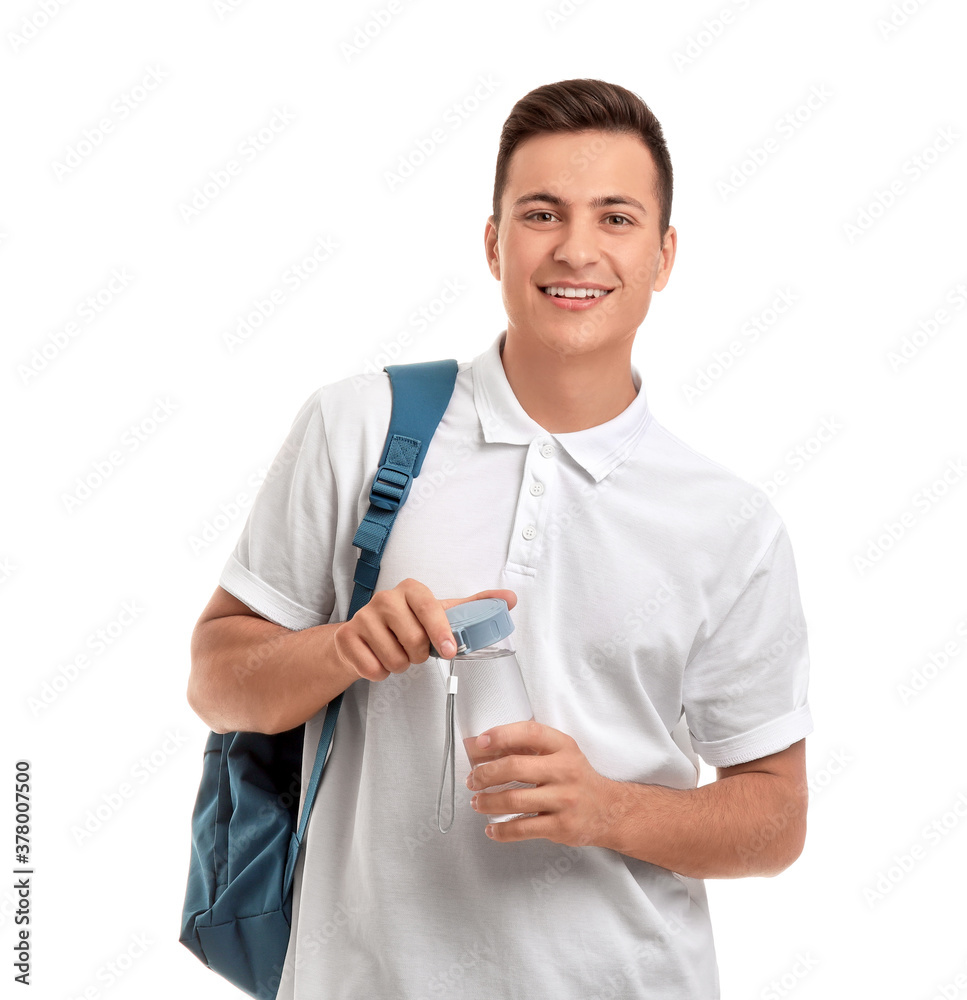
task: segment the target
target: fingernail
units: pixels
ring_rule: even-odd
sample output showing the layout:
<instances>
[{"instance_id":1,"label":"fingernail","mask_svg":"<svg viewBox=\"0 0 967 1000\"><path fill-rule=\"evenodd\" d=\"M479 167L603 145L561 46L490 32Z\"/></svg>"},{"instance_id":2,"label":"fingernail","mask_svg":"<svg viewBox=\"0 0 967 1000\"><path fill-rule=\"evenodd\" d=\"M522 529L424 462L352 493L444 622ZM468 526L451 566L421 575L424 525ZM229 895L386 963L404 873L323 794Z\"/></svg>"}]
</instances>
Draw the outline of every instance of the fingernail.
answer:
<instances>
[{"instance_id":1,"label":"fingernail","mask_svg":"<svg viewBox=\"0 0 967 1000\"><path fill-rule=\"evenodd\" d=\"M456 645L452 640L448 639L442 643L441 650L445 657L452 658L456 652Z\"/></svg>"},{"instance_id":2,"label":"fingernail","mask_svg":"<svg viewBox=\"0 0 967 1000\"><path fill-rule=\"evenodd\" d=\"M478 737L477 742L478 748L483 749L489 747L491 740L490 735L485 734Z\"/></svg>"}]
</instances>

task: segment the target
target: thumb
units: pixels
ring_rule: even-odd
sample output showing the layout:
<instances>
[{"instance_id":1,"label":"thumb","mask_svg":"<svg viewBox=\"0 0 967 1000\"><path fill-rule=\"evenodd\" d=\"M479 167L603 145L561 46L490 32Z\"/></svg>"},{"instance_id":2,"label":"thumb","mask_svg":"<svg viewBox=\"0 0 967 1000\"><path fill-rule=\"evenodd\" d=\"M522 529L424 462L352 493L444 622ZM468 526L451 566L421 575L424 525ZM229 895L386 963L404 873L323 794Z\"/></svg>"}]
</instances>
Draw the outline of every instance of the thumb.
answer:
<instances>
[{"instance_id":1,"label":"thumb","mask_svg":"<svg viewBox=\"0 0 967 1000\"><path fill-rule=\"evenodd\" d=\"M463 603L491 598L503 599L508 604L508 609L512 609L517 604L517 597L516 593L510 590L502 589L495 589L478 592L470 597L440 600L444 610L445 610Z\"/></svg>"}]
</instances>

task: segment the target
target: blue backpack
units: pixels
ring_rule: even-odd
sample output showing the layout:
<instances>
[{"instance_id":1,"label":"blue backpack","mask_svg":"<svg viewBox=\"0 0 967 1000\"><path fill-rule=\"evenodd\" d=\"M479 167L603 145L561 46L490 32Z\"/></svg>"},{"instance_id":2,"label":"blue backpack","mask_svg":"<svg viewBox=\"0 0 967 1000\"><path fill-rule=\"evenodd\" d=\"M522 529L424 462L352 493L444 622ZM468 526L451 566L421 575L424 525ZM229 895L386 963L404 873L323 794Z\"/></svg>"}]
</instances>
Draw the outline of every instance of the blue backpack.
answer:
<instances>
[{"instance_id":1,"label":"blue backpack","mask_svg":"<svg viewBox=\"0 0 967 1000\"><path fill-rule=\"evenodd\" d=\"M192 848L180 939L205 965L257 1000L275 1000L289 940L294 870L331 743L343 694L329 702L300 818L299 809L305 725L274 735L244 732L210 733L204 751L202 775L192 818ZM373 597L382 553L397 513L420 470L430 441L448 405L455 381L458 362L451 360L387 366L393 388L392 414L381 460L370 493L370 506L352 542L360 549L348 618Z\"/></svg>"}]
</instances>

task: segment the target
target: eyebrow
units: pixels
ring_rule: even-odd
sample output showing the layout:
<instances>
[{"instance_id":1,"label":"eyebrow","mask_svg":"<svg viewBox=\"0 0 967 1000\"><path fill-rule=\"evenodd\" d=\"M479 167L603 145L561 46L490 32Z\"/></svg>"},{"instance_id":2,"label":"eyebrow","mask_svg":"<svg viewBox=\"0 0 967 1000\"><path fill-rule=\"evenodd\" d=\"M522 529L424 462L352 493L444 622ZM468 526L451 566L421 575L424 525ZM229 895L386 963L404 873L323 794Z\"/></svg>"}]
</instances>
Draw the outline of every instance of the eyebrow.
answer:
<instances>
[{"instance_id":1,"label":"eyebrow","mask_svg":"<svg viewBox=\"0 0 967 1000\"><path fill-rule=\"evenodd\" d=\"M636 208L647 215L647 210L639 201L626 195L612 194L595 197L589 203L589 208L594 209L618 205L628 205ZM572 203L556 195L547 192L539 191L523 195L514 201L513 208L532 202L545 202L563 208L570 208Z\"/></svg>"}]
</instances>

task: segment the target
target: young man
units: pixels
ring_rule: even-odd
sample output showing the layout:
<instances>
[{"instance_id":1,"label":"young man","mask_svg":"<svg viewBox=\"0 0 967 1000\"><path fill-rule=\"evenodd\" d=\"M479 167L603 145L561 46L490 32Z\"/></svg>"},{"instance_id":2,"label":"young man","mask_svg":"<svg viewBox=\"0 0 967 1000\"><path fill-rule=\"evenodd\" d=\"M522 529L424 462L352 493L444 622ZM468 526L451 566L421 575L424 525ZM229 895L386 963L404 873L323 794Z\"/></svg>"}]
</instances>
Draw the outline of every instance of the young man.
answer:
<instances>
[{"instance_id":1,"label":"young man","mask_svg":"<svg viewBox=\"0 0 967 1000\"><path fill-rule=\"evenodd\" d=\"M345 690L333 748L296 875L292 930L279 998L399 997L715 998L720 992L703 878L777 874L800 855L805 833L804 737L813 730L806 698L808 655L793 556L780 516L753 487L683 444L653 419L630 351L637 330L673 268L677 235L669 225L673 173L660 126L636 94L597 80L572 80L537 88L516 104L503 128L485 253L506 305L507 326L487 350L460 366L452 399L426 456L422 477L437 470L432 491L415 489L394 524L372 601L347 620L357 551L351 544L383 445L392 401L388 378L374 379L358 392L351 378L319 389L303 405L193 636L189 702L212 729L278 732L307 721L305 767L311 767L327 701ZM436 832L437 780L444 739L444 684L440 661L428 659L430 643L450 655L447 606L485 596L504 596L513 611L515 644L537 721L495 728L479 739L512 753L469 773L448 835ZM537 815L489 826L483 816L504 811ZM719 779L697 788L698 754ZM486 790L512 779L536 786L502 792Z\"/></svg>"}]
</instances>

